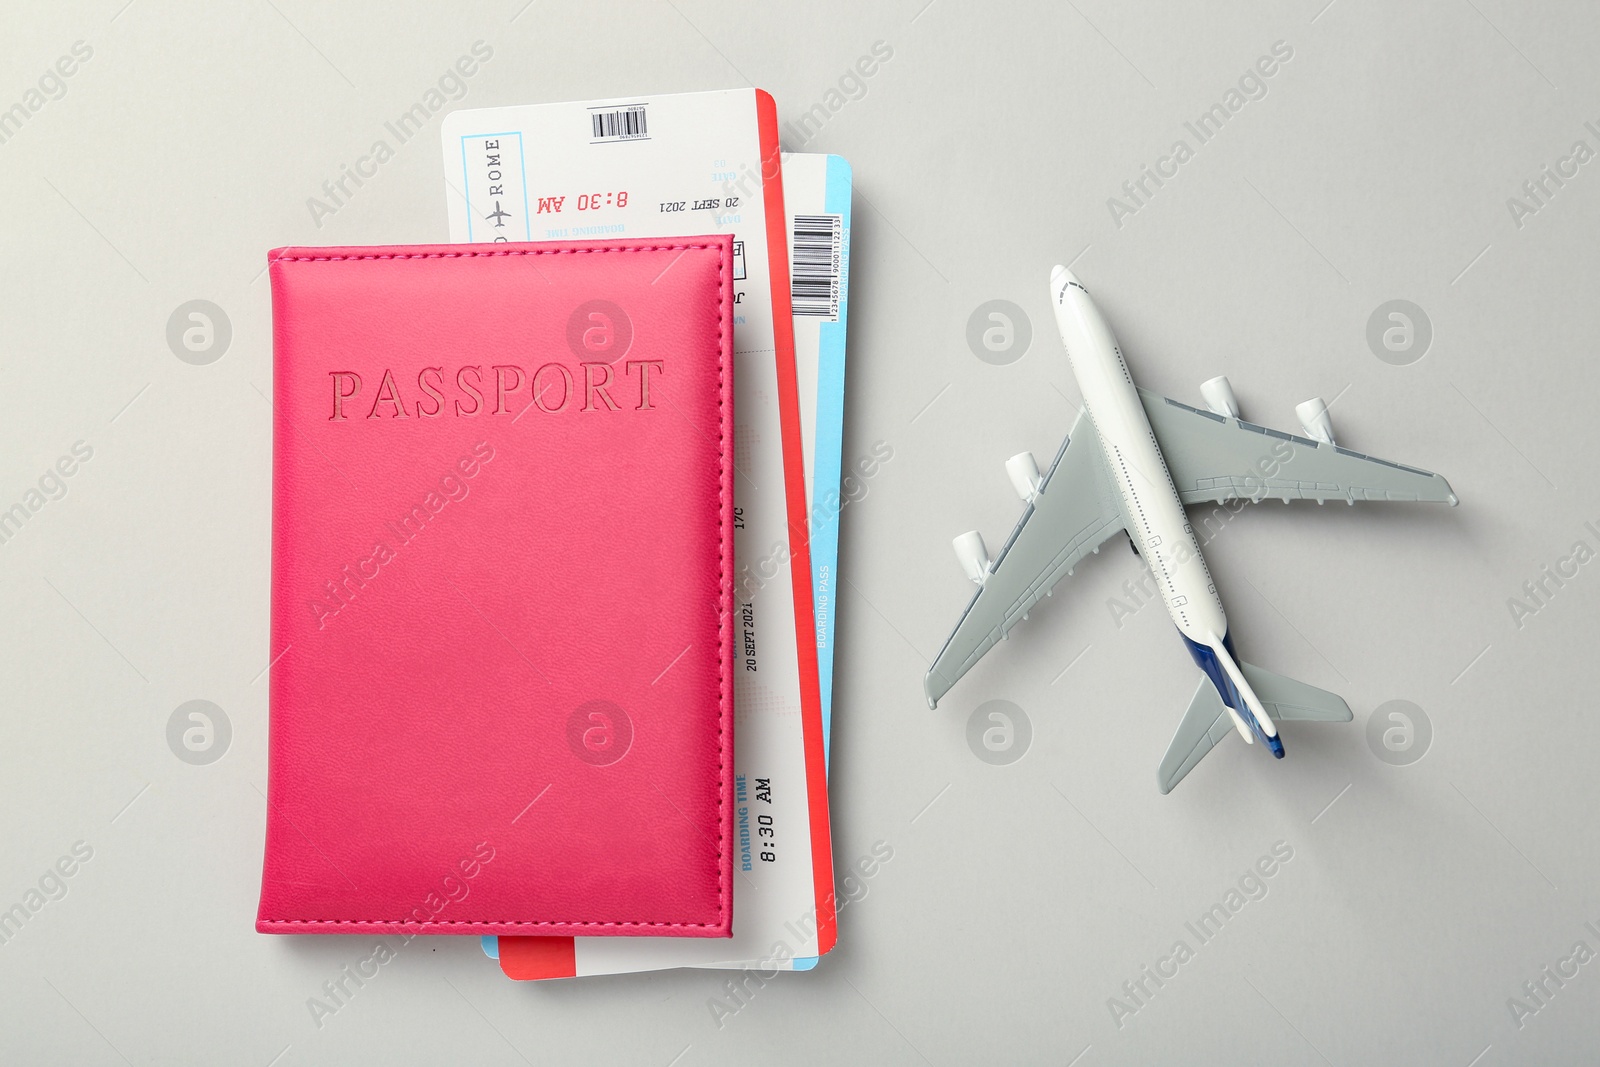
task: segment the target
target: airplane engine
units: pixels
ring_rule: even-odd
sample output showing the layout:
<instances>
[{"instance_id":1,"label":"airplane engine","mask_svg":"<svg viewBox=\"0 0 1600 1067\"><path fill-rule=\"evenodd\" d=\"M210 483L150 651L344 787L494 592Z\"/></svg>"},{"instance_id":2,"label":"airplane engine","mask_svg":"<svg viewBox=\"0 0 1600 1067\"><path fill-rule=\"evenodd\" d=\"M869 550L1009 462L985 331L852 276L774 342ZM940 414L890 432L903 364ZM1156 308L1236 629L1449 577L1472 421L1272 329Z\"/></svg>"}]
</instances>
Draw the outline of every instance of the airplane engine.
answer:
<instances>
[{"instance_id":1,"label":"airplane engine","mask_svg":"<svg viewBox=\"0 0 1600 1067\"><path fill-rule=\"evenodd\" d=\"M1314 397L1296 406L1295 412L1306 434L1321 443L1335 444L1330 418L1325 403L1321 397Z\"/></svg>"},{"instance_id":2,"label":"airplane engine","mask_svg":"<svg viewBox=\"0 0 1600 1067\"><path fill-rule=\"evenodd\" d=\"M1006 462L1005 467L1013 487L1025 503L1031 503L1036 496L1043 480L1035 458L1031 452L1025 451L1012 457Z\"/></svg>"},{"instance_id":3,"label":"airplane engine","mask_svg":"<svg viewBox=\"0 0 1600 1067\"><path fill-rule=\"evenodd\" d=\"M1216 414L1237 419L1240 415L1240 410L1229 380L1226 376L1218 376L1202 383L1200 387L1202 395L1211 411Z\"/></svg>"},{"instance_id":4,"label":"airplane engine","mask_svg":"<svg viewBox=\"0 0 1600 1067\"><path fill-rule=\"evenodd\" d=\"M967 577L975 583L981 586L989 575L990 559L985 545L980 533L974 530L965 533L953 539L953 548Z\"/></svg>"}]
</instances>

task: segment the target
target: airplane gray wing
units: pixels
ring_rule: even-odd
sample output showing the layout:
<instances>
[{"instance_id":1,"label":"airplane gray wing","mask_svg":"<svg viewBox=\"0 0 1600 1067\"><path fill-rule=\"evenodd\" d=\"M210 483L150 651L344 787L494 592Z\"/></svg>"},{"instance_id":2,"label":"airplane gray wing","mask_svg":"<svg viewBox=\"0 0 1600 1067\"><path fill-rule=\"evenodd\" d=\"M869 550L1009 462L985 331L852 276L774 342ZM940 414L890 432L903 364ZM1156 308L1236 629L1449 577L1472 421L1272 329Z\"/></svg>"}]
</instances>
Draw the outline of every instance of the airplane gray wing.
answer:
<instances>
[{"instance_id":1,"label":"airplane gray wing","mask_svg":"<svg viewBox=\"0 0 1600 1067\"><path fill-rule=\"evenodd\" d=\"M925 677L925 692L931 706L1081 560L1126 526L1123 509L1087 415L1081 412L1038 492L994 562L984 583L977 591Z\"/></svg>"},{"instance_id":2,"label":"airplane gray wing","mask_svg":"<svg viewBox=\"0 0 1600 1067\"><path fill-rule=\"evenodd\" d=\"M1205 411L1142 389L1138 391L1174 484L1184 504L1242 499L1312 499L1432 501L1456 504L1456 496L1441 475Z\"/></svg>"}]
</instances>

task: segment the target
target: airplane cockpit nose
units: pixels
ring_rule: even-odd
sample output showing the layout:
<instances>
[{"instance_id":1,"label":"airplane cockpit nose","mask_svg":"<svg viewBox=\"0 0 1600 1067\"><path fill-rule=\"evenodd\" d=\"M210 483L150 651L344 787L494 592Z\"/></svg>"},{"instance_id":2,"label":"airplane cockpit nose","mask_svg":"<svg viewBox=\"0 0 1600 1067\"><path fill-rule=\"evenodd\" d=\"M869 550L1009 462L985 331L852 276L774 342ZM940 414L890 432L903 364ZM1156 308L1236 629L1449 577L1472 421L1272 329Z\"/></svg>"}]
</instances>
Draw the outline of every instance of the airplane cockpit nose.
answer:
<instances>
[{"instance_id":1,"label":"airplane cockpit nose","mask_svg":"<svg viewBox=\"0 0 1600 1067\"><path fill-rule=\"evenodd\" d=\"M1058 264L1051 271L1051 287L1053 293L1058 293L1065 287L1069 285L1076 285L1081 289L1082 285L1068 267Z\"/></svg>"}]
</instances>

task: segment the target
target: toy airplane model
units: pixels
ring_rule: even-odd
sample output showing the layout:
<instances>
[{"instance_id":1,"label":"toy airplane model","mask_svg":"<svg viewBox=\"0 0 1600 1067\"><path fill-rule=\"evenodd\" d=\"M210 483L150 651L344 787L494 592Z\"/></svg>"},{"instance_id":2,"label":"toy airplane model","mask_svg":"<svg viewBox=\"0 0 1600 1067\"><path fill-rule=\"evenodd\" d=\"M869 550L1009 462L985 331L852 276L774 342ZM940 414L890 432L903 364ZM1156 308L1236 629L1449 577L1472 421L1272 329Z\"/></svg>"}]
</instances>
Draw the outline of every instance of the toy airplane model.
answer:
<instances>
[{"instance_id":1,"label":"toy airplane model","mask_svg":"<svg viewBox=\"0 0 1600 1067\"><path fill-rule=\"evenodd\" d=\"M1084 287L1063 265L1050 275L1055 318L1086 405L1043 478L1030 452L1009 459L1006 469L1027 509L998 557L991 561L976 530L953 541L962 566L979 588L925 677L930 707L1080 561L1117 533L1125 531L1155 577L1163 602L1204 676L1157 772L1161 793L1168 792L1234 727L1248 744L1258 740L1279 759L1285 754L1276 721L1350 721L1353 714L1341 697L1238 661L1220 600L1184 509L1186 504L1244 499L1387 500L1458 502L1445 478L1336 446L1326 406L1319 397L1296 407L1306 438L1243 421L1227 378L1214 378L1200 386L1209 412L1136 388L1111 331Z\"/></svg>"}]
</instances>

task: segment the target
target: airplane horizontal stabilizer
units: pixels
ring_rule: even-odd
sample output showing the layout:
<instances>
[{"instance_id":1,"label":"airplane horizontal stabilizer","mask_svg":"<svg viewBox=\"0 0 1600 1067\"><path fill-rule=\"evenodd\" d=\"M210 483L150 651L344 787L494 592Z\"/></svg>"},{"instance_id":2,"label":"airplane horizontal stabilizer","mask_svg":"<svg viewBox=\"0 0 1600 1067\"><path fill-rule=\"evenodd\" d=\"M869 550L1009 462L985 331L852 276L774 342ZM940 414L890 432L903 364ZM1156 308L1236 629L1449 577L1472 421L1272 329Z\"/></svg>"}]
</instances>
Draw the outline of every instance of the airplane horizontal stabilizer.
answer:
<instances>
[{"instance_id":1,"label":"airplane horizontal stabilizer","mask_svg":"<svg viewBox=\"0 0 1600 1067\"><path fill-rule=\"evenodd\" d=\"M1158 770L1158 784L1161 792L1166 795L1217 743L1234 730L1234 725L1216 689L1208 677L1202 677L1189 706L1183 717Z\"/></svg>"},{"instance_id":2,"label":"airplane horizontal stabilizer","mask_svg":"<svg viewBox=\"0 0 1600 1067\"><path fill-rule=\"evenodd\" d=\"M1158 769L1158 784L1161 792L1166 795L1220 741L1235 729L1227 710L1210 679L1203 677ZM1337 695L1241 661L1239 667L1269 715L1277 721L1349 721L1354 717L1346 702Z\"/></svg>"},{"instance_id":3,"label":"airplane horizontal stabilizer","mask_svg":"<svg viewBox=\"0 0 1600 1067\"><path fill-rule=\"evenodd\" d=\"M1351 710L1345 701L1337 695L1296 680L1285 677L1247 663L1241 663L1241 670L1271 717L1279 721L1351 721L1353 717Z\"/></svg>"}]
</instances>

